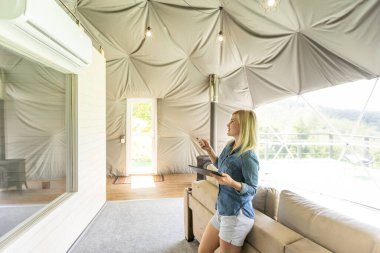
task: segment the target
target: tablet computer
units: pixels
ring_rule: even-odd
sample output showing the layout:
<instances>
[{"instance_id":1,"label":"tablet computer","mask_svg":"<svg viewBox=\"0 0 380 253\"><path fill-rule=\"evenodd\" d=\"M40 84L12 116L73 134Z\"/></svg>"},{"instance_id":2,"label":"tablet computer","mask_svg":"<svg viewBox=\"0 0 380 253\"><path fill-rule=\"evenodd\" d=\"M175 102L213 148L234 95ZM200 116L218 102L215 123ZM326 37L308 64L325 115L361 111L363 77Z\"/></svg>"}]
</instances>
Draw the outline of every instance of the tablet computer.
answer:
<instances>
[{"instance_id":1,"label":"tablet computer","mask_svg":"<svg viewBox=\"0 0 380 253\"><path fill-rule=\"evenodd\" d=\"M219 176L223 176L222 174L216 171L214 171L198 167L193 165L189 165L190 168L198 173L203 175L210 176L210 174L214 174Z\"/></svg>"}]
</instances>

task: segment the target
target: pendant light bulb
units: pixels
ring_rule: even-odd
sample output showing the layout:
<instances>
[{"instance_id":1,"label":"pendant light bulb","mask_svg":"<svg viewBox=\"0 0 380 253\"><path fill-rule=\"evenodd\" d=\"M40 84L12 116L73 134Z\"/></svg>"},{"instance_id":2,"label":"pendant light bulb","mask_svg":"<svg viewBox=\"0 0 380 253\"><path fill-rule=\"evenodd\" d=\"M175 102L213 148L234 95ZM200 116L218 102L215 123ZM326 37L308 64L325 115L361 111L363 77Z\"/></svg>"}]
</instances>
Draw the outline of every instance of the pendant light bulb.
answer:
<instances>
[{"instance_id":1,"label":"pendant light bulb","mask_svg":"<svg viewBox=\"0 0 380 253\"><path fill-rule=\"evenodd\" d=\"M263 8L266 10L264 11L272 11L277 9L279 5L280 1L281 0L258 0Z\"/></svg>"},{"instance_id":2,"label":"pendant light bulb","mask_svg":"<svg viewBox=\"0 0 380 253\"><path fill-rule=\"evenodd\" d=\"M223 33L221 30L218 35L218 39L221 43L224 39Z\"/></svg>"},{"instance_id":3,"label":"pendant light bulb","mask_svg":"<svg viewBox=\"0 0 380 253\"><path fill-rule=\"evenodd\" d=\"M151 28L148 26L146 30L146 35L147 37L151 37L152 35Z\"/></svg>"},{"instance_id":4,"label":"pendant light bulb","mask_svg":"<svg viewBox=\"0 0 380 253\"><path fill-rule=\"evenodd\" d=\"M274 0L267 0L267 3L268 7L273 7L276 3L276 1Z\"/></svg>"}]
</instances>

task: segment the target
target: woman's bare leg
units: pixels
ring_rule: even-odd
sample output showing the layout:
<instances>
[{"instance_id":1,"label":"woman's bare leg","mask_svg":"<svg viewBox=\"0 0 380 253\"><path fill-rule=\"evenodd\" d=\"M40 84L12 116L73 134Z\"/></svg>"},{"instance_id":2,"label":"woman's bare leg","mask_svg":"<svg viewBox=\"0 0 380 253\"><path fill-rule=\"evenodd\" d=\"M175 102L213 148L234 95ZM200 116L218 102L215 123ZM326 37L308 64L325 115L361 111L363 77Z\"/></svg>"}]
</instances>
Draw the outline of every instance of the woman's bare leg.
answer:
<instances>
[{"instance_id":1,"label":"woman's bare leg","mask_svg":"<svg viewBox=\"0 0 380 253\"><path fill-rule=\"evenodd\" d=\"M221 239L220 240L220 253L240 253L241 249L241 247L233 245Z\"/></svg>"},{"instance_id":2,"label":"woman's bare leg","mask_svg":"<svg viewBox=\"0 0 380 253\"><path fill-rule=\"evenodd\" d=\"M201 239L201 241L198 249L198 253L214 253L214 252L219 246L219 235L218 237L219 231L210 223L208 223Z\"/></svg>"}]
</instances>

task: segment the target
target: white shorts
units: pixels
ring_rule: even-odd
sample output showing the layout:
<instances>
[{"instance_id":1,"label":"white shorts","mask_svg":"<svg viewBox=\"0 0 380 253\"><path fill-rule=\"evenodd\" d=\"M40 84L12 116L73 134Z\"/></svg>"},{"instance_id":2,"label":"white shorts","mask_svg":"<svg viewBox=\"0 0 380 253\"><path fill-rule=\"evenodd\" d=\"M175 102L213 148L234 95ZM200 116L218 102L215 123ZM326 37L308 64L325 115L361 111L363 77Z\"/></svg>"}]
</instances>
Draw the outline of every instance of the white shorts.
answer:
<instances>
[{"instance_id":1,"label":"white shorts","mask_svg":"<svg viewBox=\"0 0 380 253\"><path fill-rule=\"evenodd\" d=\"M214 215L209 222L219 231L219 238L226 242L231 244L235 246L242 246L247 235L252 229L254 223L254 219L249 218L244 215L240 209L238 216L222 216L218 214L217 210Z\"/></svg>"}]
</instances>

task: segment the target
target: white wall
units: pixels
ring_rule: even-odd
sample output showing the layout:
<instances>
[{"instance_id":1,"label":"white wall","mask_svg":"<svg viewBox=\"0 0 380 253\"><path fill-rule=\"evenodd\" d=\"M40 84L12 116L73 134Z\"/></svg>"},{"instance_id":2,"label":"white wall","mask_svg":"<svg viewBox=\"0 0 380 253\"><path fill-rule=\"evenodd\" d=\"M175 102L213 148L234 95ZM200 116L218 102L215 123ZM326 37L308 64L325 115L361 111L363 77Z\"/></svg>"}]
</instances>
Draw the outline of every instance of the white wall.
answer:
<instances>
[{"instance_id":1,"label":"white wall","mask_svg":"<svg viewBox=\"0 0 380 253\"><path fill-rule=\"evenodd\" d=\"M15 252L19 253L24 252L48 253L66 252L85 228L98 212L106 200L106 103L105 59L93 48L94 55L92 64L84 70L79 73L78 78L77 92L78 100L77 112L78 120L78 192L71 194L62 204L42 218L42 220L32 226L25 232L19 235L11 242L0 249L1 252Z\"/></svg>"},{"instance_id":2,"label":"white wall","mask_svg":"<svg viewBox=\"0 0 380 253\"><path fill-rule=\"evenodd\" d=\"M4 129L4 104L3 100L4 94L4 82L3 84L1 69L0 70L0 160L4 160L5 159L4 140L5 142Z\"/></svg>"},{"instance_id":3,"label":"white wall","mask_svg":"<svg viewBox=\"0 0 380 253\"><path fill-rule=\"evenodd\" d=\"M0 72L0 99L3 99L4 93L4 84L3 83L1 71Z\"/></svg>"}]
</instances>

